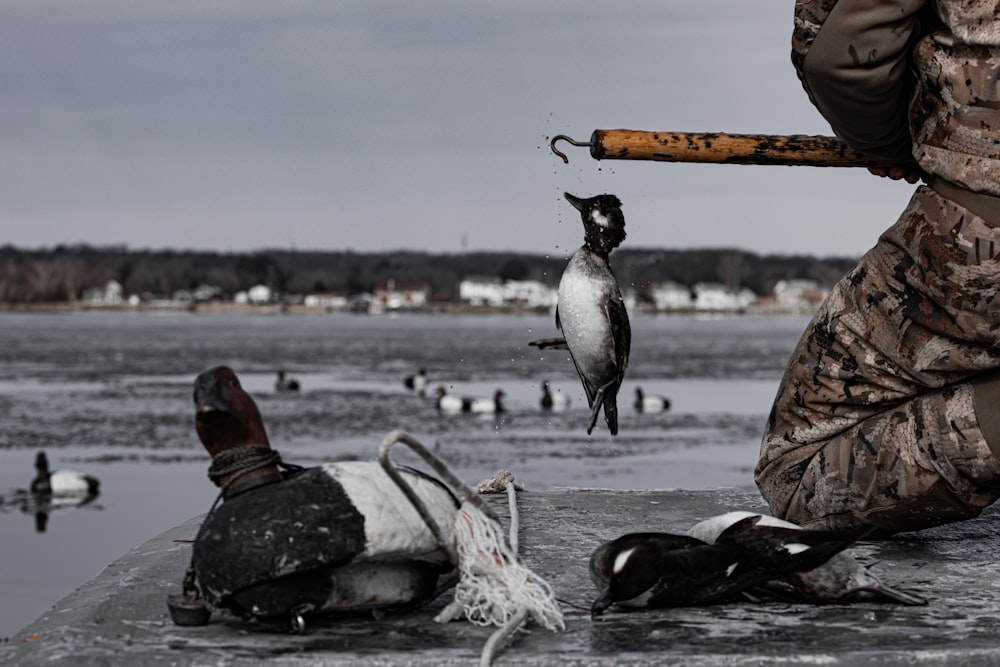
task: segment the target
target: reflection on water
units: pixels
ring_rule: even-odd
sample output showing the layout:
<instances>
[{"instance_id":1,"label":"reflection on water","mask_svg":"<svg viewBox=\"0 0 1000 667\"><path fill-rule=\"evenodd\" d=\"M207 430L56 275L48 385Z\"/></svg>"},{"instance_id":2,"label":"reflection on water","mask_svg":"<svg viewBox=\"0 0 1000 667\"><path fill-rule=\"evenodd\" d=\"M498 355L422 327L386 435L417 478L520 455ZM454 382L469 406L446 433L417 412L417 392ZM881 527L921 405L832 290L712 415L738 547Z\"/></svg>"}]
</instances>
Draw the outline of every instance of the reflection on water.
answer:
<instances>
[{"instance_id":1,"label":"reflection on water","mask_svg":"<svg viewBox=\"0 0 1000 667\"><path fill-rule=\"evenodd\" d=\"M7 495L0 495L0 512L17 512L34 517L35 532L42 533L47 531L50 515L54 512L82 508L99 511L105 509L96 501L100 493L95 493L72 496L58 496L34 494L25 489L16 489Z\"/></svg>"},{"instance_id":2,"label":"reflection on water","mask_svg":"<svg viewBox=\"0 0 1000 667\"><path fill-rule=\"evenodd\" d=\"M287 461L309 465L328 460L373 458L385 433L402 428L433 448L470 485L508 468L530 491L580 486L616 489L750 487L761 430L785 363L806 322L803 318L634 318L631 361L619 399L620 434L612 439L600 419L593 436L586 436L587 402L566 351L541 352L527 342L557 333L549 316L297 316L174 313L94 313L30 314L0 313L0 514L5 546L0 552L0 638L7 637L130 548L208 509L218 490L205 477L209 461L193 430L192 380L200 372L216 365L231 365L260 407L272 444ZM101 478L101 499L72 509L33 506L15 492L31 484L35 452L46 449L54 467L79 467ZM487 397L503 389L506 412L496 415L440 414L434 402L438 385L450 394ZM635 388L671 399L670 410L642 414L631 407ZM541 409L544 381L571 401L566 411ZM405 378L426 370L427 390L423 395L404 386ZM299 391L277 391L276 378L280 370L299 383ZM42 509L48 517L45 531L39 534L30 518Z\"/></svg>"}]
</instances>

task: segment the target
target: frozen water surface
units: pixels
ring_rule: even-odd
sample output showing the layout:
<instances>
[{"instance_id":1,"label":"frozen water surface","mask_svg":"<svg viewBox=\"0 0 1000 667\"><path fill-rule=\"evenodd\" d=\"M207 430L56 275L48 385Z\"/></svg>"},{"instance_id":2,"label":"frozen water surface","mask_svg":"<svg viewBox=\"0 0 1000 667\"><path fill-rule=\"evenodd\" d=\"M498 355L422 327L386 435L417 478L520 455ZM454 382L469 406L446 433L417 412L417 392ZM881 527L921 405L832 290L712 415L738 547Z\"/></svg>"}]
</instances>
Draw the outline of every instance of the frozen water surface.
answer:
<instances>
[{"instance_id":1,"label":"frozen water surface","mask_svg":"<svg viewBox=\"0 0 1000 667\"><path fill-rule=\"evenodd\" d=\"M633 317L632 358L619 399L620 434L612 439L601 417L592 436L586 436L587 402L566 352L541 352L527 342L557 334L552 316L393 316L164 313L0 313L0 518L4 547L0 552L0 638L8 637L130 548L209 508L217 491L205 476L209 461L193 430L192 380L200 372L215 365L231 365L260 406L273 445L286 460L307 465L328 460L373 457L384 434L399 427L432 447L471 485L506 468L530 490L576 487L636 489L751 487L760 434L784 365L807 321L803 318L698 317ZM101 478L101 494L85 506L49 508L44 533L35 528L37 509L24 491L32 479L35 453L44 448L54 468L74 468ZM439 415L434 404L438 386L454 394L487 397L502 388L508 411L498 416ZM636 387L671 398L672 409L661 414L637 414L631 407ZM543 413L538 405L545 379L572 399L568 412ZM403 378L425 367L430 380L426 397L417 396L403 387ZM279 368L302 383L299 393L275 393L274 381Z\"/></svg>"}]
</instances>

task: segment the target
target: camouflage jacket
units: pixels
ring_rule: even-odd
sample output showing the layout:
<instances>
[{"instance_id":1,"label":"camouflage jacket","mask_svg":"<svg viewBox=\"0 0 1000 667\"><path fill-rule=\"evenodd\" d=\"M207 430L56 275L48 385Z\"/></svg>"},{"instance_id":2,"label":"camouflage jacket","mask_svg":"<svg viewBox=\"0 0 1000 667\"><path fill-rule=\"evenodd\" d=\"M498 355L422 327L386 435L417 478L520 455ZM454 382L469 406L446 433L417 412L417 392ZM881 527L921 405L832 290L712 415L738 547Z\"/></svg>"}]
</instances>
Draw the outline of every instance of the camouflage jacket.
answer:
<instances>
[{"instance_id":1,"label":"camouflage jacket","mask_svg":"<svg viewBox=\"0 0 1000 667\"><path fill-rule=\"evenodd\" d=\"M977 192L1000 196L1000 0L796 0L792 61L812 101L842 139L857 150L888 162L906 162L914 159L928 173Z\"/></svg>"}]
</instances>

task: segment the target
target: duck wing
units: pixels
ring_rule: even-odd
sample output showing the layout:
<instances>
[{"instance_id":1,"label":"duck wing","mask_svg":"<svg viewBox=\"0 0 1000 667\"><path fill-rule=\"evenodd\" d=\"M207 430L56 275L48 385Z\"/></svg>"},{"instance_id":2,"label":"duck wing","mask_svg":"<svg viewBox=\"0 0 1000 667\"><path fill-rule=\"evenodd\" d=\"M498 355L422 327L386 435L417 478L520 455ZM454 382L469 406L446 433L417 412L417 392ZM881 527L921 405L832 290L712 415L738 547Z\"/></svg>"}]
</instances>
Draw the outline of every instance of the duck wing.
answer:
<instances>
[{"instance_id":1,"label":"duck wing","mask_svg":"<svg viewBox=\"0 0 1000 667\"><path fill-rule=\"evenodd\" d=\"M718 536L715 543L738 545L754 556L769 560L775 576L811 570L822 565L852 544L872 532L873 527L847 530L814 530L773 526L757 526L762 517L758 515L751 515L731 525Z\"/></svg>"}]
</instances>

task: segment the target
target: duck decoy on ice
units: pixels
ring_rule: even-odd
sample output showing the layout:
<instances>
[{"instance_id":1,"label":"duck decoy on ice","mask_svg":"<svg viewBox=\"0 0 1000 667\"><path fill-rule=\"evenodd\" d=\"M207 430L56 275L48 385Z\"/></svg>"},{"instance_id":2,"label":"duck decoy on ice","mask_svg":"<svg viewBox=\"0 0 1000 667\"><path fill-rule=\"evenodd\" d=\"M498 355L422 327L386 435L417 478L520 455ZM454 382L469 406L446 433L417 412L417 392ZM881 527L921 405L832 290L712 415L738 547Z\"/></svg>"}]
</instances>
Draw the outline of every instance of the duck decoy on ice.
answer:
<instances>
[{"instance_id":1,"label":"duck decoy on ice","mask_svg":"<svg viewBox=\"0 0 1000 667\"><path fill-rule=\"evenodd\" d=\"M441 386L438 389L438 397L436 401L437 409L441 412L450 414L465 413L490 414L501 413L506 411L502 400L505 394L501 389L497 389L491 399L456 396L447 393L445 387Z\"/></svg>"},{"instance_id":2,"label":"duck decoy on ice","mask_svg":"<svg viewBox=\"0 0 1000 667\"><path fill-rule=\"evenodd\" d=\"M636 410L641 413L652 413L663 412L669 410L671 405L670 399L657 395L648 395L644 393L641 387L636 387L634 406Z\"/></svg>"},{"instance_id":3,"label":"duck decoy on ice","mask_svg":"<svg viewBox=\"0 0 1000 667\"><path fill-rule=\"evenodd\" d=\"M544 381L542 385L542 396L540 400L541 409L558 412L564 411L568 409L571 403L569 396L560 390L552 391L549 381Z\"/></svg>"},{"instance_id":4,"label":"duck decoy on ice","mask_svg":"<svg viewBox=\"0 0 1000 667\"><path fill-rule=\"evenodd\" d=\"M197 376L194 392L196 432L212 459L209 476L221 489L222 503L210 510L193 544L190 587L186 581L183 603L171 596L171 613L177 623L187 625L207 623L207 615L192 619L174 612L199 595L195 580L210 607L249 619L293 620L310 613L404 607L424 602L434 595L439 575L454 569L449 557L411 503L378 462L360 461L330 463L310 468L286 465L270 444L258 407L229 367L215 367ZM438 524L449 527L459 504L444 483L419 471L399 466L398 470Z\"/></svg>"},{"instance_id":5,"label":"duck decoy on ice","mask_svg":"<svg viewBox=\"0 0 1000 667\"><path fill-rule=\"evenodd\" d=\"M275 391L280 392L292 392L300 390L300 384L296 379L290 378L286 378L286 374L284 370L279 370L275 384Z\"/></svg>"},{"instance_id":6,"label":"duck decoy on ice","mask_svg":"<svg viewBox=\"0 0 1000 667\"><path fill-rule=\"evenodd\" d=\"M48 459L44 452L39 452L36 456L36 476L33 480L30 487L31 492L38 496L67 497L85 498L96 496L99 492L100 483L97 478L80 472L69 470L60 470L50 471Z\"/></svg>"},{"instance_id":7,"label":"duck decoy on ice","mask_svg":"<svg viewBox=\"0 0 1000 667\"><path fill-rule=\"evenodd\" d=\"M404 386L408 389L414 391L420 396L424 396L428 380L426 373L426 369L422 368L415 374L409 376L404 379Z\"/></svg>"},{"instance_id":8,"label":"duck decoy on ice","mask_svg":"<svg viewBox=\"0 0 1000 667\"><path fill-rule=\"evenodd\" d=\"M843 603L855 598L870 598L910 605L923 605L928 603L925 598L886 585L877 576L846 552L836 554L820 566L807 571L789 573L779 581L772 582L770 588L783 599L800 599L811 602L824 603ZM752 530L769 535L768 539L784 539L791 543L797 542L805 530L793 523L767 515L741 511L734 511L710 518L698 523L689 530L689 535L710 543L714 542L732 526L749 518L757 518Z\"/></svg>"},{"instance_id":9,"label":"duck decoy on ice","mask_svg":"<svg viewBox=\"0 0 1000 667\"><path fill-rule=\"evenodd\" d=\"M558 290L556 314L556 325L564 337L534 341L529 343L542 349L568 349L587 396L591 411L586 432L591 434L602 406L611 435L618 434L617 396L628 362L631 334L628 316L617 282L609 263L609 253L625 239L624 220L620 201L615 195L605 194L585 199L564 192L565 198L580 212L584 228L584 244L570 259L562 275Z\"/></svg>"},{"instance_id":10,"label":"duck decoy on ice","mask_svg":"<svg viewBox=\"0 0 1000 667\"><path fill-rule=\"evenodd\" d=\"M857 539L857 534L834 531L804 531L799 542L789 543L784 537L752 530L757 518L750 517L733 525L710 544L694 536L665 533L632 533L605 543L594 552L590 560L591 577L601 592L591 607L596 616L613 604L625 607L660 607L687 606L727 602L741 599L763 584L792 572L812 569L831 558Z\"/></svg>"}]
</instances>

